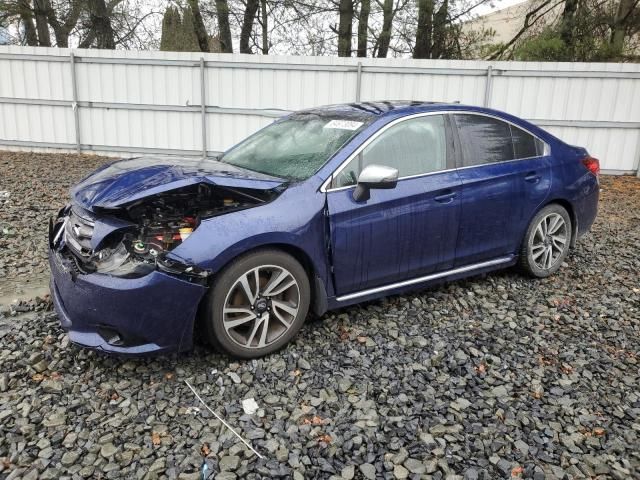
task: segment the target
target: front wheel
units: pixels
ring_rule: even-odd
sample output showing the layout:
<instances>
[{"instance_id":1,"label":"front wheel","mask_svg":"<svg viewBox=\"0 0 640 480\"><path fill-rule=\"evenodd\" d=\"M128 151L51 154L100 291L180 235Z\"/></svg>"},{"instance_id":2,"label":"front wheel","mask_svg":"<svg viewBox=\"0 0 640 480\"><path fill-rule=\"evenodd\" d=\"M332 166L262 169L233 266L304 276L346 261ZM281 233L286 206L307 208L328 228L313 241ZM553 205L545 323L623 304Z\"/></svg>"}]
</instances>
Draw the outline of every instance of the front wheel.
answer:
<instances>
[{"instance_id":1,"label":"front wheel","mask_svg":"<svg viewBox=\"0 0 640 480\"><path fill-rule=\"evenodd\" d=\"M299 262L286 253L276 250L263 250L250 253L236 260L223 270L217 279L209 295L204 321L206 334L210 343L215 347L232 356L240 358L255 358L274 352L286 344L297 334L307 315L310 302L310 286L306 272Z\"/></svg>"},{"instance_id":2,"label":"front wheel","mask_svg":"<svg viewBox=\"0 0 640 480\"><path fill-rule=\"evenodd\" d=\"M558 270L568 254L572 232L572 227L569 215L565 208L557 204L550 204L540 210L532 220L525 235L521 249L519 263L522 270L535 277L542 278L550 276Z\"/></svg>"}]
</instances>

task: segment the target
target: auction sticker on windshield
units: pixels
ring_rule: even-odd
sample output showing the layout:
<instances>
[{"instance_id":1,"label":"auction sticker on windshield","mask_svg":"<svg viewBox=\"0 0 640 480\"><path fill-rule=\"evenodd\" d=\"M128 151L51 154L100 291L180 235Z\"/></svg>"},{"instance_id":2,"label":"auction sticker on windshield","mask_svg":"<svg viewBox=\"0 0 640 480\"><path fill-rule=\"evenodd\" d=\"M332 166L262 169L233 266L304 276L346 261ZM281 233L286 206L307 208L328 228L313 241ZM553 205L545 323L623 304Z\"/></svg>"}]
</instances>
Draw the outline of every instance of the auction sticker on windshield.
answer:
<instances>
[{"instance_id":1,"label":"auction sticker on windshield","mask_svg":"<svg viewBox=\"0 0 640 480\"><path fill-rule=\"evenodd\" d=\"M356 130L364 124L361 122L345 120L332 120L326 124L323 128L343 129L346 130Z\"/></svg>"}]
</instances>

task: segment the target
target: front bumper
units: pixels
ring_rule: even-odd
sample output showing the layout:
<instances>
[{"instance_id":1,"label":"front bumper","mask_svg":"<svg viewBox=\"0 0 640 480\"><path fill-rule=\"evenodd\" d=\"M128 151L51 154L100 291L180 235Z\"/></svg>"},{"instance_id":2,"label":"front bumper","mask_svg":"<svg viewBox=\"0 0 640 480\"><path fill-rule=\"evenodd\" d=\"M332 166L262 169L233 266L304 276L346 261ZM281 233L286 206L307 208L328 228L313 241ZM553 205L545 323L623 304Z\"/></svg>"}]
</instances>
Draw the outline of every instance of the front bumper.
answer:
<instances>
[{"instance_id":1,"label":"front bumper","mask_svg":"<svg viewBox=\"0 0 640 480\"><path fill-rule=\"evenodd\" d=\"M133 355L190 350L193 345L193 327L199 302L206 291L206 287L157 271L140 278L127 279L101 274L72 274L60 253L50 249L49 258L51 273L51 295L62 326L69 333L70 341L83 346L117 354Z\"/></svg>"}]
</instances>

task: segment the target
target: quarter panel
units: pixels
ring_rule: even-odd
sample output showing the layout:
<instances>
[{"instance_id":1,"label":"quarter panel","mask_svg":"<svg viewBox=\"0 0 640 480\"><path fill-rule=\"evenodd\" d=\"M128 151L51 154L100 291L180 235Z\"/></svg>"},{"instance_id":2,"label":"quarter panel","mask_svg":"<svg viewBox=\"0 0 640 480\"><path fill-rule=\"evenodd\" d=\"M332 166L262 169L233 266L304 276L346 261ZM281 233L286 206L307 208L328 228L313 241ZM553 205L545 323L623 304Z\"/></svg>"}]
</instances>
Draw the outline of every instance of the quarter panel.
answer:
<instances>
[{"instance_id":1,"label":"quarter panel","mask_svg":"<svg viewBox=\"0 0 640 480\"><path fill-rule=\"evenodd\" d=\"M588 154L584 148L570 146L563 143L551 145L554 157L552 167L554 181L550 196L551 200L565 200L571 204L578 224L578 236L583 235L589 231L597 215L600 188L598 178L586 169L581 161Z\"/></svg>"}]
</instances>

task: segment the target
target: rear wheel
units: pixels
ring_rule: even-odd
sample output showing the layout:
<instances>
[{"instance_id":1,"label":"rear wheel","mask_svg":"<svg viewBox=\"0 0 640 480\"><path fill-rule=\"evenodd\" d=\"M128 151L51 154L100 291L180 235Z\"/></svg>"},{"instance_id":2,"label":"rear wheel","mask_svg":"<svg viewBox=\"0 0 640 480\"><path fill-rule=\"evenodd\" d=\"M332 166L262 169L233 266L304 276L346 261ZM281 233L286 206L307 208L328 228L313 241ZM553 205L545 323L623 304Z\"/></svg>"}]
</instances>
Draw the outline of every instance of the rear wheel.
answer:
<instances>
[{"instance_id":1,"label":"rear wheel","mask_svg":"<svg viewBox=\"0 0 640 480\"><path fill-rule=\"evenodd\" d=\"M521 249L519 261L521 269L534 277L543 278L557 272L568 253L572 231L572 227L569 215L565 208L557 204L550 204L540 210L532 220L527 230Z\"/></svg>"},{"instance_id":2,"label":"rear wheel","mask_svg":"<svg viewBox=\"0 0 640 480\"><path fill-rule=\"evenodd\" d=\"M236 260L223 270L216 280L208 298L205 321L205 329L209 341L212 345L230 355L241 358L256 358L278 350L292 339L300 329L307 315L310 301L310 289L308 277L304 269L297 260L285 253L277 250L263 250L250 253Z\"/></svg>"}]
</instances>

